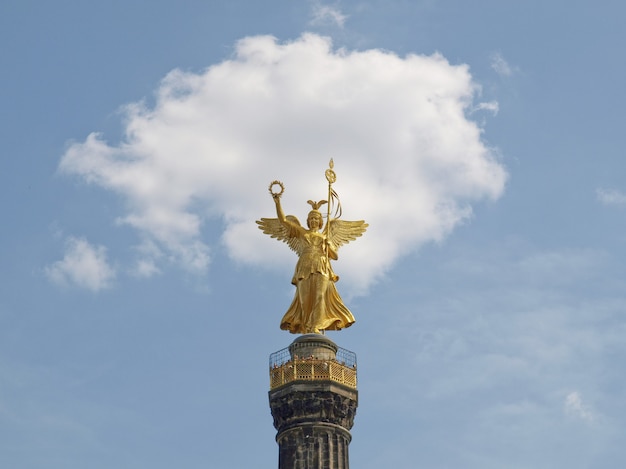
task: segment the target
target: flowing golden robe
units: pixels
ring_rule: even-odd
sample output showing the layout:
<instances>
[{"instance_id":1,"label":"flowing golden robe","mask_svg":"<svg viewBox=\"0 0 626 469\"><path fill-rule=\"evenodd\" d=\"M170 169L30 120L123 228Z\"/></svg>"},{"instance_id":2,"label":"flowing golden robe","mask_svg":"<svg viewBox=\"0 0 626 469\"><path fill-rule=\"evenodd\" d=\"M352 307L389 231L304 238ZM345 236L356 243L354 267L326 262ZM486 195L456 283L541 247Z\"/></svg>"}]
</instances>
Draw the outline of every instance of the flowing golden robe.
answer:
<instances>
[{"instance_id":1,"label":"flowing golden robe","mask_svg":"<svg viewBox=\"0 0 626 469\"><path fill-rule=\"evenodd\" d=\"M280 205L279 195L274 195L278 218L261 218L257 223L262 231L274 238L284 242L298 255L298 260L292 280L296 290L292 303L282 319L280 327L293 333L319 333L324 330L339 330L350 326L355 322L355 318L343 302L337 291L335 284L339 277L333 272L329 259L337 259L337 248L361 236L369 225L363 221L346 221L332 218L323 232L317 230L322 226L316 226L316 229L305 229L293 215L285 216ZM321 214L316 210L321 225Z\"/></svg>"},{"instance_id":2,"label":"flowing golden robe","mask_svg":"<svg viewBox=\"0 0 626 469\"><path fill-rule=\"evenodd\" d=\"M351 326L355 321L354 316L344 304L335 286L338 277L334 274L326 253L326 243L325 236L321 233L292 228L292 231L300 231L292 234L302 237L304 247L296 266L292 282L296 287L296 292L292 303L281 322L280 327L293 333L318 333L322 330L338 330Z\"/></svg>"}]
</instances>

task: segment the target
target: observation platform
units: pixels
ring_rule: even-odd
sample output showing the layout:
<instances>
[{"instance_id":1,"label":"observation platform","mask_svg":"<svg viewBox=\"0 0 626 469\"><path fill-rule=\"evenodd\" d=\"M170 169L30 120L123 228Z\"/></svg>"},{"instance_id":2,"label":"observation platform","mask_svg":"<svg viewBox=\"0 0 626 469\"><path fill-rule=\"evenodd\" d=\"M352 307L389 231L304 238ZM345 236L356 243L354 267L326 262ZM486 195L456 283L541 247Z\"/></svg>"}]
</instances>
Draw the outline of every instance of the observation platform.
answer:
<instances>
[{"instance_id":1,"label":"observation platform","mask_svg":"<svg viewBox=\"0 0 626 469\"><path fill-rule=\"evenodd\" d=\"M324 381L337 383L352 389L357 389L357 371L356 354L348 350L339 347L323 335L317 334L306 334L298 338L289 346L270 355L269 365L270 369L270 390L276 389L287 384L299 381L305 382Z\"/></svg>"}]
</instances>

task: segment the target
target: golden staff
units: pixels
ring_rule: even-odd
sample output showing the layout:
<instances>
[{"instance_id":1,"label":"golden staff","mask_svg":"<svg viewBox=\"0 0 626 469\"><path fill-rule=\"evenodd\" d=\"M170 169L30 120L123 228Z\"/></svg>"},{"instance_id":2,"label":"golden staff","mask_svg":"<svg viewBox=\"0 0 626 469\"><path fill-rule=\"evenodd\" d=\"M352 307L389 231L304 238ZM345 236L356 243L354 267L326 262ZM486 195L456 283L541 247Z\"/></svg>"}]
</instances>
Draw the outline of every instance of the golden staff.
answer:
<instances>
[{"instance_id":1,"label":"golden staff","mask_svg":"<svg viewBox=\"0 0 626 469\"><path fill-rule=\"evenodd\" d=\"M328 236L329 228L329 224L331 211L332 193L332 185L336 180L336 174L333 169L334 165L333 159L331 157L329 164L329 168L325 172L325 176L328 182L328 187L327 220L325 230L326 237Z\"/></svg>"}]
</instances>

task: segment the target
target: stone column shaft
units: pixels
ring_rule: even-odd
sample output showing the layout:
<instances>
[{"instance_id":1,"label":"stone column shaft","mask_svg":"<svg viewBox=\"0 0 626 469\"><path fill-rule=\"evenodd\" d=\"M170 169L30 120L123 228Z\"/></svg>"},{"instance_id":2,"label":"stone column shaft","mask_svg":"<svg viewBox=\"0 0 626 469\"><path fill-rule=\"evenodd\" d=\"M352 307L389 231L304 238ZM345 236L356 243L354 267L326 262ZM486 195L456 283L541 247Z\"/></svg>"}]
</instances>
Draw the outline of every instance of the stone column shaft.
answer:
<instances>
[{"instance_id":1,"label":"stone column shaft","mask_svg":"<svg viewBox=\"0 0 626 469\"><path fill-rule=\"evenodd\" d=\"M301 375L291 381L277 387L269 392L270 407L277 432L276 440L279 446L279 469L349 469L348 447L351 440L350 430L353 426L358 400L358 393L356 388L328 379L317 379L315 375L308 377ZM296 352L306 351L304 360L311 363L311 370L315 369L314 362L323 365L329 361L336 363L337 346L324 336L316 335L307 335L297 339L290 347L292 360L298 360ZM333 352L330 356L328 350L334 348ZM283 366L295 363L286 362Z\"/></svg>"}]
</instances>

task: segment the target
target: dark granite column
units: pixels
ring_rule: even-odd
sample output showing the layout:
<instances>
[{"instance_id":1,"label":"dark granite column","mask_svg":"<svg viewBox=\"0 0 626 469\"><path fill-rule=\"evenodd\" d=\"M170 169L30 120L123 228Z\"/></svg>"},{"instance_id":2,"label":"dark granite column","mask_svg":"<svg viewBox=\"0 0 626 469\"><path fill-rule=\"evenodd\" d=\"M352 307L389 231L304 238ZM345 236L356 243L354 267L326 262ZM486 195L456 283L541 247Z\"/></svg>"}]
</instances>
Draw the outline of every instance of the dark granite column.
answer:
<instances>
[{"instance_id":1,"label":"dark granite column","mask_svg":"<svg viewBox=\"0 0 626 469\"><path fill-rule=\"evenodd\" d=\"M356 387L356 357L353 353L338 347L329 339L319 334L307 334L296 339L286 350L277 352L270 358L271 389L269 393L270 406L277 434L276 440L279 446L279 469L349 469L348 446L351 440L350 428L352 428L358 401L358 393Z\"/></svg>"}]
</instances>

